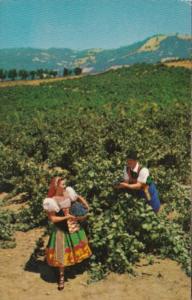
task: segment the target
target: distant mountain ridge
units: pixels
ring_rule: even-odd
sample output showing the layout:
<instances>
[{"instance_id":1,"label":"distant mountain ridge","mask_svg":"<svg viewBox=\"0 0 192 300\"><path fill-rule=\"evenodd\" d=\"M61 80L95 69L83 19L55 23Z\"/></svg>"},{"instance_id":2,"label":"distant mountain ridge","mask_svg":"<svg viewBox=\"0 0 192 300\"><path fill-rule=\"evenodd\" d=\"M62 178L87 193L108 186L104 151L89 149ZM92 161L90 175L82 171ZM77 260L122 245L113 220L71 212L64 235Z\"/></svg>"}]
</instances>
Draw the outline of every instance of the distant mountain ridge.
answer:
<instances>
[{"instance_id":1,"label":"distant mountain ridge","mask_svg":"<svg viewBox=\"0 0 192 300\"><path fill-rule=\"evenodd\" d=\"M22 48L0 49L0 68L6 70L15 68L16 69L36 70L40 68L56 70L62 73L63 67L71 69L77 67L81 67L84 72L101 72L111 68L118 68L125 65L131 65L135 63L154 63L170 59L189 59L191 54L191 44L192 38L188 35L173 35L169 36L160 34L162 35L156 35L139 42L126 46L115 49L111 49L107 50L101 49L74 50L66 48L62 49L56 48L42 49L26 48Z\"/></svg>"}]
</instances>

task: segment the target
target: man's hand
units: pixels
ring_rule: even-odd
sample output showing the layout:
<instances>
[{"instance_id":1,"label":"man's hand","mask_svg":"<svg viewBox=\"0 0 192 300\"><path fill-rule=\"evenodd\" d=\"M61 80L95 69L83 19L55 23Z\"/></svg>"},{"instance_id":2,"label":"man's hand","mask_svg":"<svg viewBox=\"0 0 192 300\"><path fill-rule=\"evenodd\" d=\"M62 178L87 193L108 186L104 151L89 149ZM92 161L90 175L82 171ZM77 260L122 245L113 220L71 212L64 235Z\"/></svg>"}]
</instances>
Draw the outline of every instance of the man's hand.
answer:
<instances>
[{"instance_id":1,"label":"man's hand","mask_svg":"<svg viewBox=\"0 0 192 300\"><path fill-rule=\"evenodd\" d=\"M120 182L119 184L114 187L118 189L129 188L129 184L125 182Z\"/></svg>"},{"instance_id":2,"label":"man's hand","mask_svg":"<svg viewBox=\"0 0 192 300\"><path fill-rule=\"evenodd\" d=\"M130 183L125 182L121 182L121 184L120 182L117 188L122 189L127 188L125 189L138 190L142 189L143 186L144 185L139 182L130 184Z\"/></svg>"}]
</instances>

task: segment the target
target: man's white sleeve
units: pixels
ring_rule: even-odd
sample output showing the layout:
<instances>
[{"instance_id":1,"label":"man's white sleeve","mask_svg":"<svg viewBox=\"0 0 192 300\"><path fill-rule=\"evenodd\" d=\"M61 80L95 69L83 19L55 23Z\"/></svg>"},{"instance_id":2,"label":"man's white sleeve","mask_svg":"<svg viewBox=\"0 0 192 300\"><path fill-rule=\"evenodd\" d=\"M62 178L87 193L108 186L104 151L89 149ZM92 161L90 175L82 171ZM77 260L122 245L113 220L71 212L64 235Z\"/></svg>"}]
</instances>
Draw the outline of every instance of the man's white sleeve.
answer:
<instances>
[{"instance_id":1,"label":"man's white sleeve","mask_svg":"<svg viewBox=\"0 0 192 300\"><path fill-rule=\"evenodd\" d=\"M144 167L144 168L141 169L139 173L139 175L137 179L137 182L144 183L148 182L147 181L147 179L149 175L149 170L148 169Z\"/></svg>"},{"instance_id":2,"label":"man's white sleeve","mask_svg":"<svg viewBox=\"0 0 192 300\"><path fill-rule=\"evenodd\" d=\"M125 165L123 173L123 177L124 181L128 182L129 180L129 175L127 173L127 169Z\"/></svg>"}]
</instances>

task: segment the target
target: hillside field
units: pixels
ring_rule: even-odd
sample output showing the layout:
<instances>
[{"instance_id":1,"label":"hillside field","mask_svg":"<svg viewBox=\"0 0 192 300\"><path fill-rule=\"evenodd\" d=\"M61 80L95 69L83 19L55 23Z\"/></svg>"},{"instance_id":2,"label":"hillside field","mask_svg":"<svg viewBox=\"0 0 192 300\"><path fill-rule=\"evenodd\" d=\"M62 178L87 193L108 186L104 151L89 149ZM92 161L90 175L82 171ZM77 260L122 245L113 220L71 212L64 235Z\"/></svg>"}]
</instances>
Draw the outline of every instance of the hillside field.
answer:
<instances>
[{"instance_id":1,"label":"hillside field","mask_svg":"<svg viewBox=\"0 0 192 300\"><path fill-rule=\"evenodd\" d=\"M43 82L39 85L0 86L0 192L4 195L0 200L0 242L1 252L14 251L20 230L27 234L33 230L40 230L46 234L50 228L42 208L42 201L47 192L49 181L52 176L61 175L67 178L68 184L74 187L76 191L87 199L91 208L88 220L84 225L89 238L93 254L87 266L87 275L81 278L91 283L107 277L109 273L137 275L136 266L140 260L145 259L148 265L152 265L158 259L170 259L179 263L182 276L191 276L190 251L190 138L191 109L190 96L190 70L186 68L168 67L161 64L152 65L137 64L130 67L112 71L96 76L86 76L78 79ZM141 164L149 167L152 176L158 187L162 206L161 212L156 216L152 210L144 201L124 191L114 190L113 183L121 177L127 153L131 149L136 149Z\"/></svg>"}]
</instances>

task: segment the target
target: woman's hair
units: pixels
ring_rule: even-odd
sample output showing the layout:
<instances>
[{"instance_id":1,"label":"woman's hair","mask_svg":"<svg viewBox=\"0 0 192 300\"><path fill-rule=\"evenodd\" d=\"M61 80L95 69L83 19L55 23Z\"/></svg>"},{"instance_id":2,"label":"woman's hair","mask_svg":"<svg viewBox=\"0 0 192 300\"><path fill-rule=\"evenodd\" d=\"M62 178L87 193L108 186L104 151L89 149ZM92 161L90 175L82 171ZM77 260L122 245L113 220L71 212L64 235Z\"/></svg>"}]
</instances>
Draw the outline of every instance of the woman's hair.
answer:
<instances>
[{"instance_id":1,"label":"woman's hair","mask_svg":"<svg viewBox=\"0 0 192 300\"><path fill-rule=\"evenodd\" d=\"M56 194L56 191L59 184L62 180L62 178L60 177L53 177L51 180L49 187L48 193L47 196L51 198L52 197Z\"/></svg>"}]
</instances>

